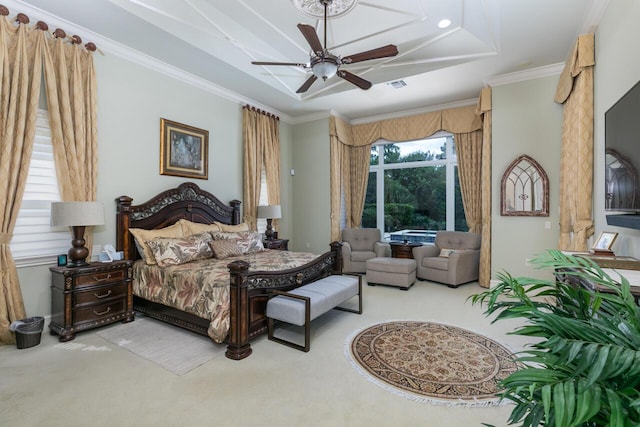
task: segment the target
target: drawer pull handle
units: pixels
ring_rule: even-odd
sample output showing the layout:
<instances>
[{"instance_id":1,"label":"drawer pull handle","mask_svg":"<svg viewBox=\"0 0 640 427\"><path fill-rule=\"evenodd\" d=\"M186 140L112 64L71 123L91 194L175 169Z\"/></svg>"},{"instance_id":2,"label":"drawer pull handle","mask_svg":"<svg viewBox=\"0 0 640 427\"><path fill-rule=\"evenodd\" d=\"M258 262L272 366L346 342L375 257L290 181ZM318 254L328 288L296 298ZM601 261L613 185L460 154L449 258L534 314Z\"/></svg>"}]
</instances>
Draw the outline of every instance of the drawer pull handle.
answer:
<instances>
[{"instance_id":1,"label":"drawer pull handle","mask_svg":"<svg viewBox=\"0 0 640 427\"><path fill-rule=\"evenodd\" d=\"M112 290L108 290L107 293L100 295L96 293L94 293L94 296L99 299L105 298L111 295L112 294Z\"/></svg>"},{"instance_id":2,"label":"drawer pull handle","mask_svg":"<svg viewBox=\"0 0 640 427\"><path fill-rule=\"evenodd\" d=\"M108 307L105 311L101 312L98 312L94 310L93 313L98 316L102 316L107 314L111 311L111 307Z\"/></svg>"},{"instance_id":3,"label":"drawer pull handle","mask_svg":"<svg viewBox=\"0 0 640 427\"><path fill-rule=\"evenodd\" d=\"M93 276L94 280L97 282L106 281L104 280L109 280L111 278L111 274L108 274L104 277Z\"/></svg>"}]
</instances>

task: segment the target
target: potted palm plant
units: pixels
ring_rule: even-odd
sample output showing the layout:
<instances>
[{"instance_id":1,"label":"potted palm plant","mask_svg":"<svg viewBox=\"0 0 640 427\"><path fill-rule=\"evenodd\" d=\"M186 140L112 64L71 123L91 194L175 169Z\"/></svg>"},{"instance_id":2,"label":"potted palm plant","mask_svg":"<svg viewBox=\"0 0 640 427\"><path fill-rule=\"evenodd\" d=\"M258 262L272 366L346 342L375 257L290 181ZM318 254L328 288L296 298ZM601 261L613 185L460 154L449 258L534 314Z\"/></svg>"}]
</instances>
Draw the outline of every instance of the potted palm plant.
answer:
<instances>
[{"instance_id":1,"label":"potted palm plant","mask_svg":"<svg viewBox=\"0 0 640 427\"><path fill-rule=\"evenodd\" d=\"M525 322L510 333L534 338L532 343L516 356L522 367L502 381L500 397L515 404L508 420L509 425L518 424L525 427L543 426L640 426L640 307L630 291L630 286L626 278L611 278L589 258L567 255L559 251L548 251L535 257L532 262L535 267L552 270L557 279L550 281L528 278L515 278L507 273L498 274L499 284L491 289L471 297L473 304L486 305L486 316L496 315L492 321L518 319Z\"/></svg>"}]
</instances>

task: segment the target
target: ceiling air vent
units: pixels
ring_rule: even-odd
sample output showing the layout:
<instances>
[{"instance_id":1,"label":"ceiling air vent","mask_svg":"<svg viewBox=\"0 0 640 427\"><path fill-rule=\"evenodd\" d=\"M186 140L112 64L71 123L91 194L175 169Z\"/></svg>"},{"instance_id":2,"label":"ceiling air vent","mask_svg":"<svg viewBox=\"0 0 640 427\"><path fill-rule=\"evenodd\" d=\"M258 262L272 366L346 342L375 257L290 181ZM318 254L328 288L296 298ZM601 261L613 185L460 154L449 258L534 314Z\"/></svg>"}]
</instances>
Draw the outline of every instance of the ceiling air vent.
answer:
<instances>
[{"instance_id":1,"label":"ceiling air vent","mask_svg":"<svg viewBox=\"0 0 640 427\"><path fill-rule=\"evenodd\" d=\"M407 86L406 82L403 80L396 80L398 81L393 81L388 83L388 85L389 85L395 89L399 89L404 87Z\"/></svg>"}]
</instances>

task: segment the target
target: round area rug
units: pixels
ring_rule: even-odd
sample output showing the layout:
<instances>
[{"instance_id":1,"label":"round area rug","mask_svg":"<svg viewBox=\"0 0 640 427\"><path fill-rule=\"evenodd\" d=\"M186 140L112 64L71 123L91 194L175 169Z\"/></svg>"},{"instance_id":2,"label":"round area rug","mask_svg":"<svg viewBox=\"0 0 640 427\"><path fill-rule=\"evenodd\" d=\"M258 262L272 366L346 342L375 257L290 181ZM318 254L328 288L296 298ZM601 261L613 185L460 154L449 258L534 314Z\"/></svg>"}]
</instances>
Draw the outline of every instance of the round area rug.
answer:
<instances>
[{"instance_id":1,"label":"round area rug","mask_svg":"<svg viewBox=\"0 0 640 427\"><path fill-rule=\"evenodd\" d=\"M416 321L395 321L371 326L359 332L348 342L346 352L360 372L373 382L395 393L414 400L440 404L477 406L498 404L499 399L495 394L500 391L498 383L518 369L513 353L502 345L482 335L457 327L436 323Z\"/></svg>"}]
</instances>

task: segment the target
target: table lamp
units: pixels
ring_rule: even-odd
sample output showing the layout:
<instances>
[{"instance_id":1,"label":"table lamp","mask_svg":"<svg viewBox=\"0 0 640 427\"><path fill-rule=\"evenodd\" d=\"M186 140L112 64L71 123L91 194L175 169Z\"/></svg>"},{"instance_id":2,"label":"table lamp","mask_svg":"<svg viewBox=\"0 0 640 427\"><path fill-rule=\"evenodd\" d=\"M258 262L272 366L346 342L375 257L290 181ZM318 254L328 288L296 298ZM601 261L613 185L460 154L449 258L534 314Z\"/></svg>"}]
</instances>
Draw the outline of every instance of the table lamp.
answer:
<instances>
[{"instance_id":1,"label":"table lamp","mask_svg":"<svg viewBox=\"0 0 640 427\"><path fill-rule=\"evenodd\" d=\"M89 251L85 246L84 233L86 226L100 225L104 224L104 208L102 203L98 202L86 202L75 201L71 202L53 202L51 205L51 225L55 227L64 226L72 227L73 236L72 247L68 252L69 260L66 267L79 267L88 265L85 259L89 256Z\"/></svg>"},{"instance_id":2,"label":"table lamp","mask_svg":"<svg viewBox=\"0 0 640 427\"><path fill-rule=\"evenodd\" d=\"M272 224L272 219L281 219L281 205L266 205L258 206L258 218L267 218L267 228L265 232L265 236L268 240L272 240L274 235Z\"/></svg>"}]
</instances>

